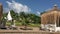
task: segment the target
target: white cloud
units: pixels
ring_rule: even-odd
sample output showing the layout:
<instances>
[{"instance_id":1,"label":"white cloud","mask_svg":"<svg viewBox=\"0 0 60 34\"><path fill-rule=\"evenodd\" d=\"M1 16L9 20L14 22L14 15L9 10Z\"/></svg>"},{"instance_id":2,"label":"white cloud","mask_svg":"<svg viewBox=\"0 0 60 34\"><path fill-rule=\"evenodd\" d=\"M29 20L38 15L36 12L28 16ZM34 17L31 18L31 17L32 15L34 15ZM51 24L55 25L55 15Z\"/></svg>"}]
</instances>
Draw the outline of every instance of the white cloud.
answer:
<instances>
[{"instance_id":1,"label":"white cloud","mask_svg":"<svg viewBox=\"0 0 60 34\"><path fill-rule=\"evenodd\" d=\"M8 9L11 10L11 9L18 13L21 12L30 12L32 10L26 5L24 5L20 3L16 2L12 0L12 2L6 1L8 5Z\"/></svg>"},{"instance_id":2,"label":"white cloud","mask_svg":"<svg viewBox=\"0 0 60 34\"><path fill-rule=\"evenodd\" d=\"M40 13L41 12L37 11L37 14L40 15Z\"/></svg>"}]
</instances>

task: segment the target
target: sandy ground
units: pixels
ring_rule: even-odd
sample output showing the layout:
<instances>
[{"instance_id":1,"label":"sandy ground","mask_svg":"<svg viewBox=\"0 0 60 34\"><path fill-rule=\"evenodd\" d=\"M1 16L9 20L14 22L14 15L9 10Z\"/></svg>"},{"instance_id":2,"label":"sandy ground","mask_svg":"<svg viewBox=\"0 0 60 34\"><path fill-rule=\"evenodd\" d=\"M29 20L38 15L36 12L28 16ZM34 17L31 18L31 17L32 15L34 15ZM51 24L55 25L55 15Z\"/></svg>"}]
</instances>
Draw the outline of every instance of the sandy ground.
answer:
<instances>
[{"instance_id":1,"label":"sandy ground","mask_svg":"<svg viewBox=\"0 0 60 34\"><path fill-rule=\"evenodd\" d=\"M0 32L36 32L40 31L38 27L29 27L27 28L32 28L34 30L23 30L19 29L24 27L25 26L20 26L16 27L17 29L18 30L8 29L0 29Z\"/></svg>"}]
</instances>

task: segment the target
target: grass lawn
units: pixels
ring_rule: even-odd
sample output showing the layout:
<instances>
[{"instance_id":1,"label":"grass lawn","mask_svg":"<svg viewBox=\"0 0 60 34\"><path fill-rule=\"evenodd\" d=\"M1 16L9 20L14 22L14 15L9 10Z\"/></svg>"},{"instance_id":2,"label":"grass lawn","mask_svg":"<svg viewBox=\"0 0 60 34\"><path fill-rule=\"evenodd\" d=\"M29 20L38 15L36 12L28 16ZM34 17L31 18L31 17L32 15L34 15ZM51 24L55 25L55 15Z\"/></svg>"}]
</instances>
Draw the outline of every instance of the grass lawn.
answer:
<instances>
[{"instance_id":1,"label":"grass lawn","mask_svg":"<svg viewBox=\"0 0 60 34\"><path fill-rule=\"evenodd\" d=\"M27 26L34 27L40 27L40 24L32 24L32 23L29 25Z\"/></svg>"},{"instance_id":2,"label":"grass lawn","mask_svg":"<svg viewBox=\"0 0 60 34\"><path fill-rule=\"evenodd\" d=\"M31 23L28 25L26 26L33 27L40 27L40 24L35 24ZM16 24L15 22L16 26L23 26L22 23L16 22ZM6 25L9 26L12 24L9 22L7 22Z\"/></svg>"}]
</instances>

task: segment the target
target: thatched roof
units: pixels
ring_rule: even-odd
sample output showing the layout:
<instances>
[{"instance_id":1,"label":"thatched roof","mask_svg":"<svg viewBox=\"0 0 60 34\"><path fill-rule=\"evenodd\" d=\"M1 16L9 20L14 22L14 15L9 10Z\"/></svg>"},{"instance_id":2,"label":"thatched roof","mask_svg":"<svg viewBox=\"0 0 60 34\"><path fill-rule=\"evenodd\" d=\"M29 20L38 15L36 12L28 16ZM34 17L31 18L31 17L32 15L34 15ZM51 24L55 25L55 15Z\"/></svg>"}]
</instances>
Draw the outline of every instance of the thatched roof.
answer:
<instances>
[{"instance_id":1,"label":"thatched roof","mask_svg":"<svg viewBox=\"0 0 60 34\"><path fill-rule=\"evenodd\" d=\"M49 10L42 14L43 15L44 15L47 14L45 15L57 12L60 12L60 10L56 4L55 4L52 9Z\"/></svg>"}]
</instances>

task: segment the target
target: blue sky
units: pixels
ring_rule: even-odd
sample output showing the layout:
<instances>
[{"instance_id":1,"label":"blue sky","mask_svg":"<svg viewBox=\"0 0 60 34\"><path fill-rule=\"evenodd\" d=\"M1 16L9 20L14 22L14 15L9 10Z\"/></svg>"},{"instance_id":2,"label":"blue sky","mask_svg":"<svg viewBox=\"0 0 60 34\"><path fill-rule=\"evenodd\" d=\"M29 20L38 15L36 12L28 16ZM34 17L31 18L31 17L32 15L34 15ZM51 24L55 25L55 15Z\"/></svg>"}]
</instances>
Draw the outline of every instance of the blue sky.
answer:
<instances>
[{"instance_id":1,"label":"blue sky","mask_svg":"<svg viewBox=\"0 0 60 34\"><path fill-rule=\"evenodd\" d=\"M60 7L60 0L13 0L14 1L20 3L24 5L26 5L30 8L32 13L37 13L37 11L42 12L48 9L53 7L54 3L55 4L59 5L57 6ZM5 2L7 1L12 2L12 0L5 0L0 0L0 3L2 3L4 8L8 7L7 3Z\"/></svg>"}]
</instances>

